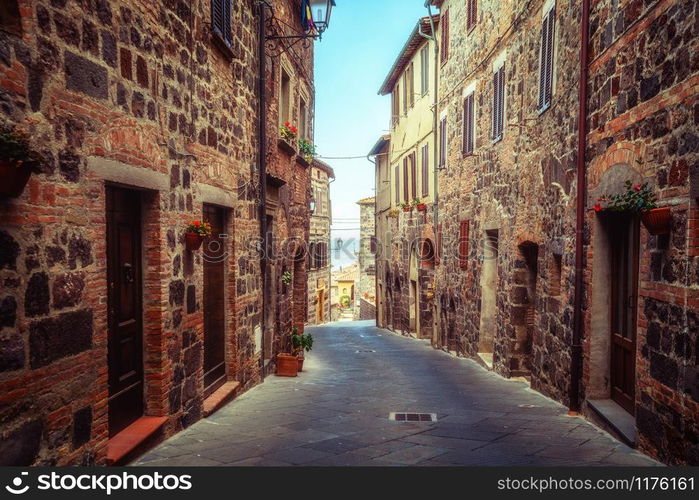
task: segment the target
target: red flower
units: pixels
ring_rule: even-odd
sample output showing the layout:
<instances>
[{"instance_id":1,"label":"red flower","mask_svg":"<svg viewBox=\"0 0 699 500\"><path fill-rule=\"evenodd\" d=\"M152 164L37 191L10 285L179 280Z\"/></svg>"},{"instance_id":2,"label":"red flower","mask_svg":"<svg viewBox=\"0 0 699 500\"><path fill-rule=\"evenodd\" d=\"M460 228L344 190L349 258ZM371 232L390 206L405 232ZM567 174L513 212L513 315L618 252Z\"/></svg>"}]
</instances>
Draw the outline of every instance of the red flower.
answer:
<instances>
[{"instance_id":1,"label":"red flower","mask_svg":"<svg viewBox=\"0 0 699 500\"><path fill-rule=\"evenodd\" d=\"M594 207L595 212L600 212L602 210L602 206L598 203L599 204L595 204Z\"/></svg>"},{"instance_id":2,"label":"red flower","mask_svg":"<svg viewBox=\"0 0 699 500\"><path fill-rule=\"evenodd\" d=\"M291 126L290 125L290 123L291 122L287 121L283 124L287 127Z\"/></svg>"},{"instance_id":3,"label":"red flower","mask_svg":"<svg viewBox=\"0 0 699 500\"><path fill-rule=\"evenodd\" d=\"M637 184L633 186L633 189L636 191L640 191L642 187L640 184Z\"/></svg>"},{"instance_id":4,"label":"red flower","mask_svg":"<svg viewBox=\"0 0 699 500\"><path fill-rule=\"evenodd\" d=\"M197 227L201 225L202 224L198 221L194 221L194 226L198 226Z\"/></svg>"}]
</instances>

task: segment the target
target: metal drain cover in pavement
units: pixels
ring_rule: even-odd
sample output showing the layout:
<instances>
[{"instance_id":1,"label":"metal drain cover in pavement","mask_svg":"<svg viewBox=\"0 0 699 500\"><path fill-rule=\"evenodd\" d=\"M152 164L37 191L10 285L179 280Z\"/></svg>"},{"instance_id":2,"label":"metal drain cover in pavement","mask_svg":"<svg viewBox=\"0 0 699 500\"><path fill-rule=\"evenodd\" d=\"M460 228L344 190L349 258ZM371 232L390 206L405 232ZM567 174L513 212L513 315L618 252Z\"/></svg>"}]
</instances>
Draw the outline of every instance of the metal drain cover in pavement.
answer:
<instances>
[{"instance_id":1,"label":"metal drain cover in pavement","mask_svg":"<svg viewBox=\"0 0 699 500\"><path fill-rule=\"evenodd\" d=\"M398 412L391 412L389 415L389 420L407 422L437 422L437 414L433 413L420 413Z\"/></svg>"},{"instance_id":2,"label":"metal drain cover in pavement","mask_svg":"<svg viewBox=\"0 0 699 500\"><path fill-rule=\"evenodd\" d=\"M356 350L355 353L374 353L377 351L373 350Z\"/></svg>"}]
</instances>

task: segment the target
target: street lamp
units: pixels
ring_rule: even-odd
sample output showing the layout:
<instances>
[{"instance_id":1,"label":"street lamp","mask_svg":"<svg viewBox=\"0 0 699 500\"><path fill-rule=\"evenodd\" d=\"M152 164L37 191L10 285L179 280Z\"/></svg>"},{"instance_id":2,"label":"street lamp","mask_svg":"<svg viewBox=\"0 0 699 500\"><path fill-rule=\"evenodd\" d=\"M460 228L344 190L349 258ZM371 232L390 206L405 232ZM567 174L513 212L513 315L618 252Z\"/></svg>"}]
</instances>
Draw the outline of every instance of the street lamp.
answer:
<instances>
[{"instance_id":1,"label":"street lamp","mask_svg":"<svg viewBox=\"0 0 699 500\"><path fill-rule=\"evenodd\" d=\"M332 9L336 4L334 0L309 0L309 7L311 11L312 19L319 36L326 30L329 24L331 15Z\"/></svg>"},{"instance_id":2,"label":"street lamp","mask_svg":"<svg viewBox=\"0 0 699 500\"><path fill-rule=\"evenodd\" d=\"M316 201L313 195L311 195L309 203L309 208L312 215L315 211L316 205Z\"/></svg>"}]
</instances>

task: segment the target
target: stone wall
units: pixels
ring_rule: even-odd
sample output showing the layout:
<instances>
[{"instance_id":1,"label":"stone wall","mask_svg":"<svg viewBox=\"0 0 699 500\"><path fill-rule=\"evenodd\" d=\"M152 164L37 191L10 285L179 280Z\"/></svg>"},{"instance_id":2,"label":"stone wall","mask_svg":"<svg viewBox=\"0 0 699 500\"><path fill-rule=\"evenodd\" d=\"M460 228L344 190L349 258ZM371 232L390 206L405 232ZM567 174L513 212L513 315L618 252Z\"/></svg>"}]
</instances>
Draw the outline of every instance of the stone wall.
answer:
<instances>
[{"instance_id":1,"label":"stone wall","mask_svg":"<svg viewBox=\"0 0 699 500\"><path fill-rule=\"evenodd\" d=\"M210 3L98 0L94 2L20 0L21 34L0 32L0 100L4 124L16 125L30 132L32 145L45 157L20 198L0 199L0 280L0 391L4 395L0 415L0 462L13 465L102 464L106 462L108 427L105 183L114 183L141 190L143 214L143 319L146 415L168 417L163 435L171 434L201 418L203 394L203 251L187 252L182 241L185 225L202 217L203 202L225 207L229 245L225 265L227 379L240 382L243 390L260 381L260 349L254 330L260 326L262 287L258 254L249 243L259 236L256 124L258 115L256 6L252 0L232 2L233 42L229 51L212 40ZM276 114L268 128L270 171L288 181L287 207L292 233L304 239L307 223L306 169L277 153ZM273 2L277 18L298 24L297 1ZM303 55L303 79L312 92L312 47ZM271 118L275 104L274 74L278 59L268 58Z\"/></svg>"},{"instance_id":2,"label":"stone wall","mask_svg":"<svg viewBox=\"0 0 699 500\"><path fill-rule=\"evenodd\" d=\"M657 196L659 205L672 207L672 228L669 235L652 236L642 228L637 317L635 404L639 446L644 451L669 464L699 464L699 379L697 365L699 361L699 214L696 200L691 200L689 171L699 160L699 34L699 5L695 2L662 1L653 3L634 1L617 2L595 1L591 14L590 65L587 153L591 198L603 189L607 179L619 171L650 184ZM601 228L593 211L589 213L586 232L591 235L586 254L588 258L587 292L586 357L584 384L588 394L601 389L594 379L596 349L599 341L594 335L593 318L601 313L594 305L603 280L590 264L604 251L600 243Z\"/></svg>"},{"instance_id":3,"label":"stone wall","mask_svg":"<svg viewBox=\"0 0 699 500\"><path fill-rule=\"evenodd\" d=\"M372 241L375 241L375 202L374 198L359 201L360 209L360 237L358 257L359 271L359 279L357 283L356 294L357 298L362 299L371 303L375 303L376 297L376 263L374 253L372 249ZM362 312L360 307L355 309L355 317L360 318ZM366 315L367 311L365 306L364 312Z\"/></svg>"}]
</instances>

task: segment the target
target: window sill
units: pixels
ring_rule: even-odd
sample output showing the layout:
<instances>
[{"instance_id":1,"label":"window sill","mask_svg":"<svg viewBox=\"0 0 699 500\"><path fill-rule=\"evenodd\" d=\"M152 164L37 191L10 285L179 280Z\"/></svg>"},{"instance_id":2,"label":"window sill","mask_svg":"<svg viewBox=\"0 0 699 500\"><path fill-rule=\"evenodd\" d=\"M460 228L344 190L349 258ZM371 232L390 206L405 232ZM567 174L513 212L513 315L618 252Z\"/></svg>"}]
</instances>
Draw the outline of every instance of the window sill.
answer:
<instances>
[{"instance_id":1,"label":"window sill","mask_svg":"<svg viewBox=\"0 0 699 500\"><path fill-rule=\"evenodd\" d=\"M282 138L278 138L278 147L285 152L291 156L291 155L295 155L297 152L295 147L286 140Z\"/></svg>"},{"instance_id":2,"label":"window sill","mask_svg":"<svg viewBox=\"0 0 699 500\"><path fill-rule=\"evenodd\" d=\"M167 421L167 417L152 417L144 416L137 420L120 432L108 440L107 447L107 465L117 465L123 463L128 456L132 455L133 451L140 447L158 433Z\"/></svg>"},{"instance_id":3,"label":"window sill","mask_svg":"<svg viewBox=\"0 0 699 500\"><path fill-rule=\"evenodd\" d=\"M229 62L233 60L234 56L234 53L232 49L221 37L216 34L212 34L212 42L216 47L219 51Z\"/></svg>"},{"instance_id":4,"label":"window sill","mask_svg":"<svg viewBox=\"0 0 699 500\"><path fill-rule=\"evenodd\" d=\"M615 402L610 399L602 399L600 400L587 400L587 405L594 413L599 418L608 426L627 444L632 447L635 447L636 437L636 425L634 416L629 413Z\"/></svg>"},{"instance_id":5,"label":"window sill","mask_svg":"<svg viewBox=\"0 0 699 500\"><path fill-rule=\"evenodd\" d=\"M305 158L301 155L297 155L296 158L296 163L306 168L310 167L310 162Z\"/></svg>"},{"instance_id":6,"label":"window sill","mask_svg":"<svg viewBox=\"0 0 699 500\"><path fill-rule=\"evenodd\" d=\"M499 135L498 137L492 139L492 144L495 144L503 140L503 135Z\"/></svg>"},{"instance_id":7,"label":"window sill","mask_svg":"<svg viewBox=\"0 0 699 500\"><path fill-rule=\"evenodd\" d=\"M538 109L537 108L537 113L539 116L543 114L549 109L551 108L551 103L549 103L544 106Z\"/></svg>"}]
</instances>

